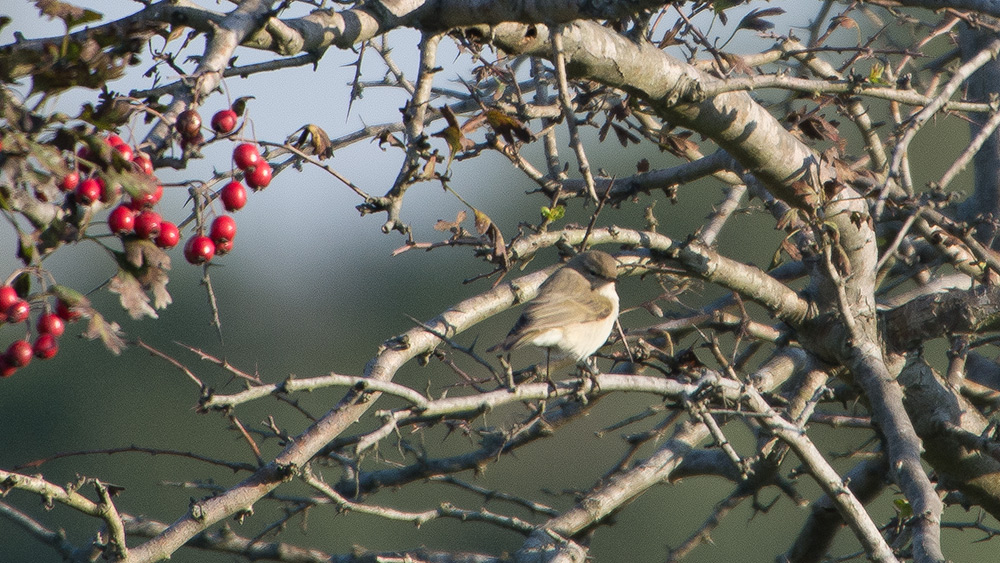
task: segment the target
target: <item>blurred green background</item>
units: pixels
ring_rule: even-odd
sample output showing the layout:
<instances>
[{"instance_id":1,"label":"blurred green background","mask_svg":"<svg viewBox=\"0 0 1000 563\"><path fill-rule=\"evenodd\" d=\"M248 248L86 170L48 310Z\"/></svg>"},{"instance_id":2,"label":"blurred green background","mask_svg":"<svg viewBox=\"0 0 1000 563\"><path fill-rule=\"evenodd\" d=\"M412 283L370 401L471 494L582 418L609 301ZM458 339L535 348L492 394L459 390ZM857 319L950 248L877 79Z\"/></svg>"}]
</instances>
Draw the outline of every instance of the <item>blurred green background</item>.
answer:
<instances>
[{"instance_id":1,"label":"blurred green background","mask_svg":"<svg viewBox=\"0 0 1000 563\"><path fill-rule=\"evenodd\" d=\"M210 269L224 329L221 342L212 325L200 269L187 265L177 249L169 287L175 302L155 320L131 321L111 294L99 287L115 272L103 252L91 244L65 248L44 263L62 283L89 292L97 309L121 324L129 338L138 338L183 362L220 393L236 392L241 384L177 344L200 348L268 381L329 373L359 374L381 342L413 326L408 316L427 320L458 301L488 289L489 280L465 285L463 280L491 269L462 248L391 255L404 238L379 232L384 216L358 217L358 197L321 170L285 171L236 214L239 227L235 250ZM36 363L0 383L0 467L7 468L62 452L136 446L187 451L215 458L253 462L252 454L222 415L195 413L198 390L180 371L134 347L115 358L97 343L75 338L81 327L73 325L54 360ZM258 138L279 141L303 124L316 123L335 138L371 124L397 120L406 98L399 91L369 87L348 116L347 103L355 53L330 51L318 66L226 81L230 97L254 95L249 112ZM649 427L647 422L598 438L593 432L658 402L651 397L606 398L585 419L492 465L482 475L459 475L477 485L548 502L558 509L571 506L574 491L588 489L625 451L622 435ZM123 486L118 510L169 522L183 514L190 500L208 493L165 483L211 480L226 487L246 476L179 457L124 453L70 457L46 463L40 470L52 483L68 483L83 475ZM358 546L374 550L415 548L463 549L500 553L518 548L522 538L487 525L438 520L419 528L356 514L339 514L327 506L292 521L280 539L341 554ZM656 488L632 504L594 537L593 554L597 561L657 561L697 528L731 486L713 479L693 479ZM748 503L740 507L687 561L769 561L788 546L808 512L781 497L769 514L754 516ZM499 224L509 240L522 220L535 221L544 199L522 195L534 186L495 153L454 165L453 189ZM642 209L655 200L662 233L683 238L698 226L723 193L715 183L707 182L681 187L679 204L671 205L660 193L641 197L636 204L604 211L598 224L643 227ZM328 163L371 194L383 194L396 174L401 154L364 141L339 152ZM719 239L720 250L766 267L781 237L770 218L756 210L737 216ZM910 156L918 178L936 179L967 141L967 128L959 119L944 118L922 133ZM403 216L420 242L443 239L432 227L438 219L452 220L465 206L429 182L410 189ZM417 512L447 501L468 509L480 506L480 498L445 485L428 483L373 495L368 501ZM59 506L46 512L37 498L15 490L5 500L81 543L94 532L98 523ZM646 157L654 168L675 163L671 156L609 142L589 144L591 164L619 176L634 173L636 162ZM59 561L58 556L0 517L0 562ZM270 399L239 407L235 413L245 425L257 428L271 414L279 426L295 434L307 425L305 418L287 405ZM40 20L32 4L18 0L1 9L15 20L0 36L3 45L19 30L28 38L59 35L62 25ZM164 183L209 178L214 170L228 170L230 145L221 142L183 172L160 172ZM407 364L396 377L399 382L439 393L457 377L434 361L427 368ZM487 347L505 335L518 313L513 311L460 336L459 342ZM468 441L435 427L421 436L406 435L437 456L460 450ZM245 524L230 523L239 534L252 537L282 513L273 502L261 501ZM862 442L865 434L816 429L822 451L847 452ZM404 31L389 36L397 60L413 79L415 33ZM969 560L992 547L989 543L971 545L966 552L953 551L954 544L971 544L971 533L945 531L945 550L957 560ZM160 208L166 219L178 221L187 216L185 188L169 188ZM311 414L321 416L342 394L336 389L297 397ZM621 282L623 307L635 306L655 291L634 278ZM489 426L506 426L524 418L524 409L508 409L476 422ZM173 561L233 561L235 557L181 549ZM95 92L70 92L53 104L71 114ZM438 76L438 85L452 87L469 62L465 57ZM132 10L133 3L90 2L109 19ZM122 92L145 86L140 67L113 88ZM366 80L382 77L380 60L369 52L363 65ZM717 289L706 288L684 299L692 307L719 295ZM639 326L653 320L642 310L622 316L626 326ZM892 514L890 494L872 508L877 521ZM488 509L527 518L522 510L494 500ZM205 120L226 103L220 94L201 108ZM585 221L591 211L575 202L566 221ZM269 55L240 50L238 64L269 60ZM0 256L0 276L19 266L10 252ZM736 446L748 454L753 444L732 425ZM390 441L379 452L390 462L404 462ZM0 248L13 249L13 230L0 228ZM858 549L847 532L840 537L840 554ZM20 336L16 329L1 328L0 346ZM457 54L446 40L440 60L449 64ZM556 258L551 251L529 267L544 267ZM295 484L282 494L310 494L306 487ZM802 479L803 495L816 496L816 487ZM261 443L266 456L277 452L274 442ZM745 52L765 43L748 37ZM765 504L778 495L769 489L761 497ZM947 514L954 519L972 519L961 511ZM137 130L125 140L138 141L145 130ZM525 152L537 161L537 144ZM331 469L326 480L337 481L339 474Z\"/></svg>"}]
</instances>

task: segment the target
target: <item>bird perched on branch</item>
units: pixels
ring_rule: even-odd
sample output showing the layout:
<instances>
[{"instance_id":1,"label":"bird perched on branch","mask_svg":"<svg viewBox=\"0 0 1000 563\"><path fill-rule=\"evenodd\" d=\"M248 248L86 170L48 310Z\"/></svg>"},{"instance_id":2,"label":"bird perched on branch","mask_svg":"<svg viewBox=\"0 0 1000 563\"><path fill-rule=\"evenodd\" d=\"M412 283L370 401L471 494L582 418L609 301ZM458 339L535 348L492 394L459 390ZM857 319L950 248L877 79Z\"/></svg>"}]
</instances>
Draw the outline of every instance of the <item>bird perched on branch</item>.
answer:
<instances>
[{"instance_id":1,"label":"bird perched on branch","mask_svg":"<svg viewBox=\"0 0 1000 563\"><path fill-rule=\"evenodd\" d=\"M530 345L545 349L549 361L571 360L581 365L607 341L619 313L619 300L615 286L617 275L617 261L610 255L597 249L579 253L542 284L536 297L527 304L523 313L504 341L490 350L508 351Z\"/></svg>"}]
</instances>

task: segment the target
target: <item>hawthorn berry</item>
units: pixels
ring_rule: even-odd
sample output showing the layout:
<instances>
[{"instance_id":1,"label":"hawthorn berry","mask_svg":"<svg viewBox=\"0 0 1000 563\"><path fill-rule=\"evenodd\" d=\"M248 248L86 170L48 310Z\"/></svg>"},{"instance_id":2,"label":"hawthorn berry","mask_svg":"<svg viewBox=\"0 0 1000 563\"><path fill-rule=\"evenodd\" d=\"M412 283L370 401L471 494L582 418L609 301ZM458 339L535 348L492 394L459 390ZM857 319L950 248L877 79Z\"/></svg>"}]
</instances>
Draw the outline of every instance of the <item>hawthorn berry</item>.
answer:
<instances>
[{"instance_id":1,"label":"hawthorn berry","mask_svg":"<svg viewBox=\"0 0 1000 563\"><path fill-rule=\"evenodd\" d=\"M112 147L116 147L119 145L125 144L125 141L119 136L115 134L111 134L104 140L108 145Z\"/></svg>"},{"instance_id":2,"label":"hawthorn berry","mask_svg":"<svg viewBox=\"0 0 1000 563\"><path fill-rule=\"evenodd\" d=\"M80 177L79 173L75 171L72 171L62 178L58 184L59 189L64 192L72 191L80 184Z\"/></svg>"},{"instance_id":3,"label":"hawthorn berry","mask_svg":"<svg viewBox=\"0 0 1000 563\"><path fill-rule=\"evenodd\" d=\"M191 238L186 244L184 250L185 257L188 262L196 265L208 262L213 258L216 250L214 242L208 236L200 235Z\"/></svg>"},{"instance_id":4,"label":"hawthorn berry","mask_svg":"<svg viewBox=\"0 0 1000 563\"><path fill-rule=\"evenodd\" d=\"M237 167L243 170L255 165L262 160L256 146L250 143L241 143L233 150L233 159Z\"/></svg>"},{"instance_id":5,"label":"hawthorn berry","mask_svg":"<svg viewBox=\"0 0 1000 563\"><path fill-rule=\"evenodd\" d=\"M50 359L56 355L59 349L58 340L52 333L42 333L36 338L32 348L34 356L40 359Z\"/></svg>"},{"instance_id":6,"label":"hawthorn berry","mask_svg":"<svg viewBox=\"0 0 1000 563\"><path fill-rule=\"evenodd\" d=\"M50 334L57 338L63 335L65 331L65 319L54 313L45 313L40 316L37 322L36 329L41 334Z\"/></svg>"},{"instance_id":7,"label":"hawthorn berry","mask_svg":"<svg viewBox=\"0 0 1000 563\"><path fill-rule=\"evenodd\" d=\"M204 144L205 140L203 135L199 131L199 133L191 137L183 137L180 142L181 150L187 150L190 146L195 148Z\"/></svg>"},{"instance_id":8,"label":"hawthorn berry","mask_svg":"<svg viewBox=\"0 0 1000 563\"><path fill-rule=\"evenodd\" d=\"M180 237L180 233L178 228L174 223L167 221L162 221L160 224L160 233L156 237L154 242L158 247L166 249L173 248L179 243Z\"/></svg>"},{"instance_id":9,"label":"hawthorn berry","mask_svg":"<svg viewBox=\"0 0 1000 563\"><path fill-rule=\"evenodd\" d=\"M223 109L213 115L211 122L211 126L213 130L219 134L225 134L229 133L235 129L238 119L238 115L231 109Z\"/></svg>"},{"instance_id":10,"label":"hawthorn berry","mask_svg":"<svg viewBox=\"0 0 1000 563\"><path fill-rule=\"evenodd\" d=\"M112 233L118 235L124 235L134 232L136 216L134 211L126 205L118 205L110 214L108 218L108 226Z\"/></svg>"},{"instance_id":11,"label":"hawthorn berry","mask_svg":"<svg viewBox=\"0 0 1000 563\"><path fill-rule=\"evenodd\" d=\"M130 160L135 164L139 171L148 175L152 175L154 170L150 157L142 153L138 153Z\"/></svg>"},{"instance_id":12,"label":"hawthorn berry","mask_svg":"<svg viewBox=\"0 0 1000 563\"><path fill-rule=\"evenodd\" d=\"M0 287L0 313L5 313L12 305L21 300L13 286L5 285Z\"/></svg>"},{"instance_id":13,"label":"hawthorn berry","mask_svg":"<svg viewBox=\"0 0 1000 563\"><path fill-rule=\"evenodd\" d=\"M214 219L211 225L209 236L217 245L221 242L234 240L237 228L235 220L231 216L225 215L220 215Z\"/></svg>"},{"instance_id":14,"label":"hawthorn berry","mask_svg":"<svg viewBox=\"0 0 1000 563\"><path fill-rule=\"evenodd\" d=\"M14 323L20 323L26 321L30 315L30 305L27 300L20 299L6 309L7 322Z\"/></svg>"},{"instance_id":15,"label":"hawthorn berry","mask_svg":"<svg viewBox=\"0 0 1000 563\"><path fill-rule=\"evenodd\" d=\"M79 169L85 172L89 172L91 168L88 162L91 161L92 157L90 149L88 146L84 145L77 150L77 165Z\"/></svg>"},{"instance_id":16,"label":"hawthorn berry","mask_svg":"<svg viewBox=\"0 0 1000 563\"><path fill-rule=\"evenodd\" d=\"M224 240L216 243L216 255L221 256L229 253L233 248L234 244L232 240Z\"/></svg>"},{"instance_id":17,"label":"hawthorn berry","mask_svg":"<svg viewBox=\"0 0 1000 563\"><path fill-rule=\"evenodd\" d=\"M24 367L30 363L34 353L31 344L25 340L16 340L8 348L5 355L9 364L17 368Z\"/></svg>"},{"instance_id":18,"label":"hawthorn berry","mask_svg":"<svg viewBox=\"0 0 1000 563\"><path fill-rule=\"evenodd\" d=\"M202 124L202 118L197 111L193 109L189 109L180 113L177 117L175 125L177 130L183 138L192 138L199 135Z\"/></svg>"},{"instance_id":19,"label":"hawthorn berry","mask_svg":"<svg viewBox=\"0 0 1000 563\"><path fill-rule=\"evenodd\" d=\"M0 355L0 378L6 378L11 376L17 371L17 367L12 365L6 357L5 355Z\"/></svg>"},{"instance_id":20,"label":"hawthorn berry","mask_svg":"<svg viewBox=\"0 0 1000 563\"><path fill-rule=\"evenodd\" d=\"M128 144L122 143L117 145L113 145L113 147L125 160L130 161L134 158L134 151Z\"/></svg>"},{"instance_id":21,"label":"hawthorn berry","mask_svg":"<svg viewBox=\"0 0 1000 563\"><path fill-rule=\"evenodd\" d=\"M162 198L164 189L162 185L156 184L152 192L142 192L137 196L133 196L131 202L133 209L138 210L155 206Z\"/></svg>"},{"instance_id":22,"label":"hawthorn berry","mask_svg":"<svg viewBox=\"0 0 1000 563\"><path fill-rule=\"evenodd\" d=\"M148 210L144 210L135 217L135 222L134 227L136 235L140 238L147 239L152 239L159 235L161 230L162 217L154 211Z\"/></svg>"},{"instance_id":23,"label":"hawthorn berry","mask_svg":"<svg viewBox=\"0 0 1000 563\"><path fill-rule=\"evenodd\" d=\"M271 181L273 173L271 166L267 162L262 160L256 165L246 170L245 179L248 185L255 190L260 190L268 186Z\"/></svg>"},{"instance_id":24,"label":"hawthorn berry","mask_svg":"<svg viewBox=\"0 0 1000 563\"><path fill-rule=\"evenodd\" d=\"M73 322L80 319L82 317L82 313L74 309L66 302L61 299L58 299L56 305L56 314L62 319L67 322Z\"/></svg>"},{"instance_id":25,"label":"hawthorn berry","mask_svg":"<svg viewBox=\"0 0 1000 563\"><path fill-rule=\"evenodd\" d=\"M247 192L243 185L237 181L231 181L223 187L220 193L220 198L226 210L232 212L242 209L245 205L247 200Z\"/></svg>"},{"instance_id":26,"label":"hawthorn berry","mask_svg":"<svg viewBox=\"0 0 1000 563\"><path fill-rule=\"evenodd\" d=\"M75 198L78 203L82 205L90 205L101 199L103 192L102 186L97 179L89 178L79 183L75 190Z\"/></svg>"}]
</instances>

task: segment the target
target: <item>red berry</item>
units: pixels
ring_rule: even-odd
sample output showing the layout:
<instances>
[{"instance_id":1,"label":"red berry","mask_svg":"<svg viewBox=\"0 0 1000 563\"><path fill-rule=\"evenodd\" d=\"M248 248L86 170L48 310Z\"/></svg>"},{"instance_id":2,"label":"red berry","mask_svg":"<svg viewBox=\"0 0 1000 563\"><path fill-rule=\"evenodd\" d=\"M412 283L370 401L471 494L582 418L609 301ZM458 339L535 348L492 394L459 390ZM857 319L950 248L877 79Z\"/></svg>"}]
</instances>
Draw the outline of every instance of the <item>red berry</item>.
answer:
<instances>
[{"instance_id":1,"label":"red berry","mask_svg":"<svg viewBox=\"0 0 1000 563\"><path fill-rule=\"evenodd\" d=\"M26 300L20 299L6 310L7 322L14 323L20 323L26 321L30 315L30 305Z\"/></svg>"},{"instance_id":2,"label":"red berry","mask_svg":"<svg viewBox=\"0 0 1000 563\"><path fill-rule=\"evenodd\" d=\"M262 160L260 163L247 170L245 175L245 179L248 185L255 190L259 190L268 186L271 181L273 173L271 166L267 162Z\"/></svg>"},{"instance_id":3,"label":"red berry","mask_svg":"<svg viewBox=\"0 0 1000 563\"><path fill-rule=\"evenodd\" d=\"M177 116L176 125L177 130L183 138L192 138L199 135L202 123L202 119L197 111L193 109L189 109L182 112Z\"/></svg>"},{"instance_id":4,"label":"red berry","mask_svg":"<svg viewBox=\"0 0 1000 563\"><path fill-rule=\"evenodd\" d=\"M31 344L24 340L17 340L10 345L6 352L6 358L9 364L17 368L27 366L30 362L34 353Z\"/></svg>"},{"instance_id":5,"label":"red berry","mask_svg":"<svg viewBox=\"0 0 1000 563\"><path fill-rule=\"evenodd\" d=\"M53 313L45 313L39 317L36 327L38 332L41 334L50 334L55 337L59 337L63 335L65 331L65 320L58 315Z\"/></svg>"},{"instance_id":6,"label":"red berry","mask_svg":"<svg viewBox=\"0 0 1000 563\"><path fill-rule=\"evenodd\" d=\"M101 184L95 178L89 178L80 182L75 191L75 195L76 201L82 205L90 205L101 199L103 192Z\"/></svg>"},{"instance_id":7,"label":"red berry","mask_svg":"<svg viewBox=\"0 0 1000 563\"><path fill-rule=\"evenodd\" d=\"M215 253L215 244L208 236L200 235L191 238L185 246L184 251L185 258L189 263L196 264L201 264L210 261L213 257Z\"/></svg>"},{"instance_id":8,"label":"red berry","mask_svg":"<svg viewBox=\"0 0 1000 563\"><path fill-rule=\"evenodd\" d=\"M21 299L14 288L8 285L0 286L0 312L4 312Z\"/></svg>"},{"instance_id":9,"label":"red berry","mask_svg":"<svg viewBox=\"0 0 1000 563\"><path fill-rule=\"evenodd\" d=\"M149 210L144 210L135 217L135 233L139 238L148 239L154 238L160 234L161 230L162 217L156 212Z\"/></svg>"},{"instance_id":10,"label":"red berry","mask_svg":"<svg viewBox=\"0 0 1000 563\"><path fill-rule=\"evenodd\" d=\"M220 134L227 134L235 129L238 119L236 112L231 109L226 109L218 112L214 115L211 121L211 125L213 130Z\"/></svg>"},{"instance_id":11,"label":"red berry","mask_svg":"<svg viewBox=\"0 0 1000 563\"><path fill-rule=\"evenodd\" d=\"M135 226L135 213L132 209L125 205L120 205L111 212L108 218L108 226L112 233L118 235L124 235L134 232Z\"/></svg>"},{"instance_id":12,"label":"red berry","mask_svg":"<svg viewBox=\"0 0 1000 563\"><path fill-rule=\"evenodd\" d=\"M211 225L209 236L217 245L221 242L234 240L237 228L235 220L231 216L225 215L220 215L214 219Z\"/></svg>"},{"instance_id":13,"label":"red berry","mask_svg":"<svg viewBox=\"0 0 1000 563\"><path fill-rule=\"evenodd\" d=\"M148 175L152 175L154 170L150 157L142 153L138 153L130 160L135 164L139 171Z\"/></svg>"},{"instance_id":14,"label":"red berry","mask_svg":"<svg viewBox=\"0 0 1000 563\"><path fill-rule=\"evenodd\" d=\"M232 240L224 240L216 243L216 255L221 256L229 253L233 248L234 244Z\"/></svg>"},{"instance_id":15,"label":"red berry","mask_svg":"<svg viewBox=\"0 0 1000 563\"><path fill-rule=\"evenodd\" d=\"M152 192L148 192L144 191L137 196L132 197L132 207L137 210L139 210L156 205L162 198L164 189L162 185L156 184Z\"/></svg>"},{"instance_id":16,"label":"red berry","mask_svg":"<svg viewBox=\"0 0 1000 563\"><path fill-rule=\"evenodd\" d=\"M119 145L125 144L125 141L119 136L115 134L111 134L104 140L109 146L116 147Z\"/></svg>"},{"instance_id":17,"label":"red berry","mask_svg":"<svg viewBox=\"0 0 1000 563\"><path fill-rule=\"evenodd\" d=\"M237 167L243 170L255 165L262 160L255 145L248 143L240 143L234 150L233 155L233 159Z\"/></svg>"},{"instance_id":18,"label":"red berry","mask_svg":"<svg viewBox=\"0 0 1000 563\"><path fill-rule=\"evenodd\" d=\"M34 355L40 359L50 359L55 356L58 351L58 340L53 334L47 333L43 333L37 337L32 347Z\"/></svg>"},{"instance_id":19,"label":"red berry","mask_svg":"<svg viewBox=\"0 0 1000 563\"><path fill-rule=\"evenodd\" d=\"M167 221L162 221L160 225L160 232L154 241L157 247L167 249L172 248L178 244L180 239L180 233L178 228L174 223Z\"/></svg>"},{"instance_id":20,"label":"red berry","mask_svg":"<svg viewBox=\"0 0 1000 563\"><path fill-rule=\"evenodd\" d=\"M77 164L78 168L84 172L88 172L91 170L90 165L86 162L81 161L91 161L92 157L90 150L88 146L85 145L77 150L77 155L78 159Z\"/></svg>"},{"instance_id":21,"label":"red berry","mask_svg":"<svg viewBox=\"0 0 1000 563\"><path fill-rule=\"evenodd\" d=\"M67 322L73 322L80 319L82 316L81 312L72 308L68 303L60 299L57 301L56 308L56 314L62 319Z\"/></svg>"},{"instance_id":22,"label":"red berry","mask_svg":"<svg viewBox=\"0 0 1000 563\"><path fill-rule=\"evenodd\" d=\"M5 355L0 355L0 378L4 378L12 376L17 370L17 367L12 365Z\"/></svg>"},{"instance_id":23,"label":"red berry","mask_svg":"<svg viewBox=\"0 0 1000 563\"><path fill-rule=\"evenodd\" d=\"M232 212L242 209L245 205L247 200L247 192L243 185L237 181L232 181L224 186L220 192L220 198L226 210Z\"/></svg>"},{"instance_id":24,"label":"red berry","mask_svg":"<svg viewBox=\"0 0 1000 563\"><path fill-rule=\"evenodd\" d=\"M78 172L73 171L64 176L57 186L64 192L72 191L80 184L80 176Z\"/></svg>"},{"instance_id":25,"label":"red berry","mask_svg":"<svg viewBox=\"0 0 1000 563\"><path fill-rule=\"evenodd\" d=\"M200 132L194 136L190 137L183 137L180 142L181 150L186 150L190 147L196 148L202 145L205 141L204 137Z\"/></svg>"},{"instance_id":26,"label":"red berry","mask_svg":"<svg viewBox=\"0 0 1000 563\"><path fill-rule=\"evenodd\" d=\"M129 145L122 143L117 145L113 145L113 148L115 148L125 160L130 161L133 159L134 153L133 149Z\"/></svg>"}]
</instances>

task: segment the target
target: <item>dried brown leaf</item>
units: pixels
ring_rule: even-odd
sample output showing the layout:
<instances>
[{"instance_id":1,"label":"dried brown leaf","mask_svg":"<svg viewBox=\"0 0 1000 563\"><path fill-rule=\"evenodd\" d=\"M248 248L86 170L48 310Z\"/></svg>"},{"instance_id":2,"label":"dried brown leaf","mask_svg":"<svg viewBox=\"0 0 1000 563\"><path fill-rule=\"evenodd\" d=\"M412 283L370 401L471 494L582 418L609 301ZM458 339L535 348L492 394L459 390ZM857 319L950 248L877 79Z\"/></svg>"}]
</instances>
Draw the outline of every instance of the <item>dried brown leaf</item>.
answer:
<instances>
[{"instance_id":1,"label":"dried brown leaf","mask_svg":"<svg viewBox=\"0 0 1000 563\"><path fill-rule=\"evenodd\" d=\"M476 231L480 234L486 234L490 227L493 223L489 216L477 209L473 208Z\"/></svg>"},{"instance_id":2,"label":"dried brown leaf","mask_svg":"<svg viewBox=\"0 0 1000 563\"><path fill-rule=\"evenodd\" d=\"M119 294L121 305L133 319L140 319L146 316L157 318L158 316L141 284L132 274L124 270L120 270L109 282L109 291Z\"/></svg>"},{"instance_id":3,"label":"dried brown leaf","mask_svg":"<svg viewBox=\"0 0 1000 563\"><path fill-rule=\"evenodd\" d=\"M116 323L107 321L99 314L94 312L91 317L86 330L82 335L90 340L99 339L113 354L118 355L123 351L126 346L120 326Z\"/></svg>"},{"instance_id":4,"label":"dried brown leaf","mask_svg":"<svg viewBox=\"0 0 1000 563\"><path fill-rule=\"evenodd\" d=\"M485 112L486 120L494 131L502 137L509 144L514 144L515 138L524 143L530 142L533 136L529 129L518 119L496 108L492 108Z\"/></svg>"},{"instance_id":5,"label":"dried brown leaf","mask_svg":"<svg viewBox=\"0 0 1000 563\"><path fill-rule=\"evenodd\" d=\"M461 229L461 224L465 219L467 215L464 210L460 210L456 215L456 219L452 222L442 220L438 220L433 227L436 231L447 231L456 232Z\"/></svg>"},{"instance_id":6,"label":"dried brown leaf","mask_svg":"<svg viewBox=\"0 0 1000 563\"><path fill-rule=\"evenodd\" d=\"M300 149L304 153L317 156L321 159L326 159L332 157L333 153L332 144L328 135L323 129L316 125L312 124L307 124L300 129L301 132L293 145Z\"/></svg>"},{"instance_id":7,"label":"dried brown leaf","mask_svg":"<svg viewBox=\"0 0 1000 563\"><path fill-rule=\"evenodd\" d=\"M688 140L692 133L690 132L683 132L675 135L669 134L661 135L660 146L663 149L678 157L685 158L693 152L698 151L699 147L694 141Z\"/></svg>"}]
</instances>

